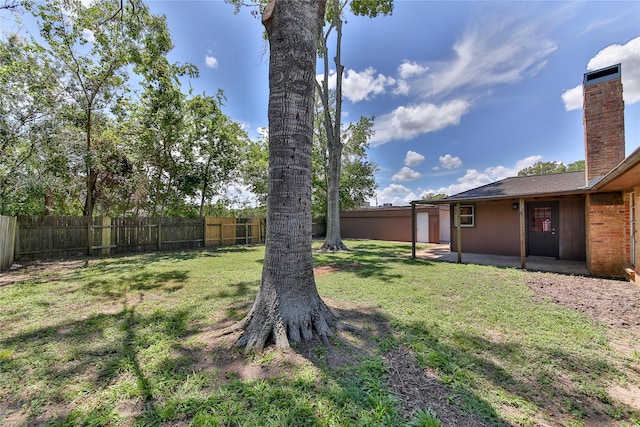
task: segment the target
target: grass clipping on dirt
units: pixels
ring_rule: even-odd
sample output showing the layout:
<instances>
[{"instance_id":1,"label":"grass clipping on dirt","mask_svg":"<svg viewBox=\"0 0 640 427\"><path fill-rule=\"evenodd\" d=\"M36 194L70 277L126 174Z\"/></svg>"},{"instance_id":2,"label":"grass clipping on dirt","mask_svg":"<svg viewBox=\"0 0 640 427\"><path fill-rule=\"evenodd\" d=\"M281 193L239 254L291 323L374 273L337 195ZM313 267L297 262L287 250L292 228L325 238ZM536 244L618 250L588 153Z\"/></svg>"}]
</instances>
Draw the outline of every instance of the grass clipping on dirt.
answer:
<instances>
[{"instance_id":1,"label":"grass clipping on dirt","mask_svg":"<svg viewBox=\"0 0 640 427\"><path fill-rule=\"evenodd\" d=\"M326 303L359 332L338 331L329 346L311 342L284 353L271 350L247 356L233 349L234 336L217 337L216 332L244 317L259 288L263 246L92 259L86 267L82 261L28 265L0 275L0 424L7 425L335 425L415 425L634 426L640 421L640 338L639 289L625 282L409 259L410 245L367 241L348 241L353 251L345 253L315 252L317 288Z\"/></svg>"}]
</instances>

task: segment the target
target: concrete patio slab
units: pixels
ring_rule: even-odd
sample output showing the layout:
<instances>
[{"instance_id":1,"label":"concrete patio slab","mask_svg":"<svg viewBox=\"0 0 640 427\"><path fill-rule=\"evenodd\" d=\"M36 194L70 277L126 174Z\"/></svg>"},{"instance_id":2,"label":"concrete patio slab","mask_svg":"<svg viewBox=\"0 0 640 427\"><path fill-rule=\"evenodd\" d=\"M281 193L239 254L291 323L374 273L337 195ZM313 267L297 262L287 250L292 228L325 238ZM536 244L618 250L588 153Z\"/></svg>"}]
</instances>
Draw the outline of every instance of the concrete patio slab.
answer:
<instances>
[{"instance_id":1,"label":"concrete patio slab","mask_svg":"<svg viewBox=\"0 0 640 427\"><path fill-rule=\"evenodd\" d=\"M548 257L528 256L525 260L525 269L533 271L538 271L551 272L576 275L589 276L590 274L584 261L573 261L559 260ZM462 263L469 264L490 265L503 267L520 268L522 263L519 257L469 253L462 252L461 257ZM451 252L449 243L441 245L434 245L416 252L416 258L423 259L428 259L456 263L458 262L458 256L457 252Z\"/></svg>"}]
</instances>

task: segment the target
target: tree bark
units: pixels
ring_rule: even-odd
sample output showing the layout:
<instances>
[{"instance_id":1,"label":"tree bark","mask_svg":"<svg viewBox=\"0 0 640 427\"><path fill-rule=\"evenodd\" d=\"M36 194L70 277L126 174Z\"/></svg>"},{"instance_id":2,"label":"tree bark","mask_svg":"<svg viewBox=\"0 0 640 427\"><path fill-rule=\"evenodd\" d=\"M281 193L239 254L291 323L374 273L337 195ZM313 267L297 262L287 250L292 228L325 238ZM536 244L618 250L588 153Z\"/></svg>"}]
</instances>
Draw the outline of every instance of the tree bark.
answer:
<instances>
[{"instance_id":1,"label":"tree bark","mask_svg":"<svg viewBox=\"0 0 640 427\"><path fill-rule=\"evenodd\" d=\"M263 23L267 29L270 47L269 84L270 90L268 111L269 129L269 182L265 257L260 290L248 315L236 326L245 330L236 343L247 351L254 349L259 351L272 342L279 348L289 348L291 342L311 339L315 336L326 342L335 321L333 314L318 295L313 273L312 250L311 188L313 117L316 46L324 16L325 0L272 0L263 13Z\"/></svg>"},{"instance_id":2,"label":"tree bark","mask_svg":"<svg viewBox=\"0 0 640 427\"><path fill-rule=\"evenodd\" d=\"M92 126L92 108L90 104L86 110L86 124L85 128L86 138L86 149L87 151L85 159L86 173L87 173L86 180L86 195L84 208L83 212L84 216L93 216L95 201L95 195L96 175L93 163L92 144L91 140Z\"/></svg>"},{"instance_id":3,"label":"tree bark","mask_svg":"<svg viewBox=\"0 0 640 427\"><path fill-rule=\"evenodd\" d=\"M325 241L321 249L328 251L340 251L349 249L343 242L341 237L340 220L340 179L341 171L342 145L338 137L337 145L332 146L329 142L328 152L329 151L327 170L327 205L326 232Z\"/></svg>"},{"instance_id":4,"label":"tree bark","mask_svg":"<svg viewBox=\"0 0 640 427\"><path fill-rule=\"evenodd\" d=\"M45 191L44 204L45 205L44 212L44 216L51 216L53 212L54 196L53 190L51 188L47 188Z\"/></svg>"},{"instance_id":5,"label":"tree bark","mask_svg":"<svg viewBox=\"0 0 640 427\"><path fill-rule=\"evenodd\" d=\"M340 185L342 154L344 146L342 140L341 118L342 110L342 80L344 68L341 62L342 19L341 17L342 9L339 1L334 1L333 6L334 21L332 25L336 31L336 53L334 60L336 71L336 89L335 112L332 120L331 109L329 105L329 94L328 77L329 73L328 60L328 33L323 41L324 55L323 53L325 75L320 95L322 99L325 112L325 127L327 135L328 162L326 166L327 182L327 201L326 232L325 241L321 249L328 251L335 251L348 250L341 237L340 220Z\"/></svg>"}]
</instances>

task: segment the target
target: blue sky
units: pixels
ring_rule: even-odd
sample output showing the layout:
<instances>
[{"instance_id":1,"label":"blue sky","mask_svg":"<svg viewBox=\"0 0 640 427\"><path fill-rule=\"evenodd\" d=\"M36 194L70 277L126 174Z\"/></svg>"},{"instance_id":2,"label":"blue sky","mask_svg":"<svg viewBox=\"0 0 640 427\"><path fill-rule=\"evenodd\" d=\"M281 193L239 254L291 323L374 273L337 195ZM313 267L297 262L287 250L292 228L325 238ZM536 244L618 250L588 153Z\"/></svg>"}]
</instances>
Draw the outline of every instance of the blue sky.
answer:
<instances>
[{"instance_id":1,"label":"blue sky","mask_svg":"<svg viewBox=\"0 0 640 427\"><path fill-rule=\"evenodd\" d=\"M626 155L640 146L640 1L508 1L440 1L396 0L393 15L373 19L349 16L344 27L342 61L345 66L343 122L357 121L360 115L377 117L368 157L380 167L376 179L380 189L371 203L405 205L429 192L452 194L516 174L519 170L540 160L570 162L584 159L581 95L583 73L621 62L625 97ZM169 57L176 62L197 64L201 76L189 83L198 92L213 94L220 88L226 93L225 113L243 125L255 140L260 128L267 127L268 79L268 53L261 23L245 9L234 15L234 7L222 1L172 1L148 0L152 12L166 14L175 46Z\"/></svg>"}]
</instances>

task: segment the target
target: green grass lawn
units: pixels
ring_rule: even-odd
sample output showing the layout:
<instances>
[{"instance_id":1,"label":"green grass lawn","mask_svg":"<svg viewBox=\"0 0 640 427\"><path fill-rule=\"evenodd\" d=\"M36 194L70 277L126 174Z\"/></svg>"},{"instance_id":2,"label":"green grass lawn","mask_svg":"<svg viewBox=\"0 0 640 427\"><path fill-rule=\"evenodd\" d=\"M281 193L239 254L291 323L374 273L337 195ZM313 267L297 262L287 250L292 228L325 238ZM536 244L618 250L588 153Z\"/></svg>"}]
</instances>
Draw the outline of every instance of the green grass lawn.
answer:
<instances>
[{"instance_id":1,"label":"green grass lawn","mask_svg":"<svg viewBox=\"0 0 640 427\"><path fill-rule=\"evenodd\" d=\"M450 403L482 419L485 425L588 425L596 420L619 426L640 425L640 413L611 397L609 387L640 384L640 354L620 352L612 343L624 333L596 322L578 312L535 298L525 284L527 271L409 259L410 244L348 240L352 253L315 253L314 264L337 266L337 271L316 277L319 292L347 321L358 318L375 345L370 351L357 352L358 342L333 341L336 348L354 349L352 360L337 365L329 362L333 350L317 346L298 353L298 358L286 358L272 350L245 356L212 338L217 329L243 317L259 287L264 247L236 247L178 253L165 253L90 260L89 265L41 271L24 280L6 283L0 287L0 425L185 425L258 426L273 425L364 426L437 425L427 407L409 417L401 412L402 403L389 386L385 355L398 348L411 350L419 365L435 373L448 388ZM239 360L253 375L245 377L224 364Z\"/></svg>"}]
</instances>

